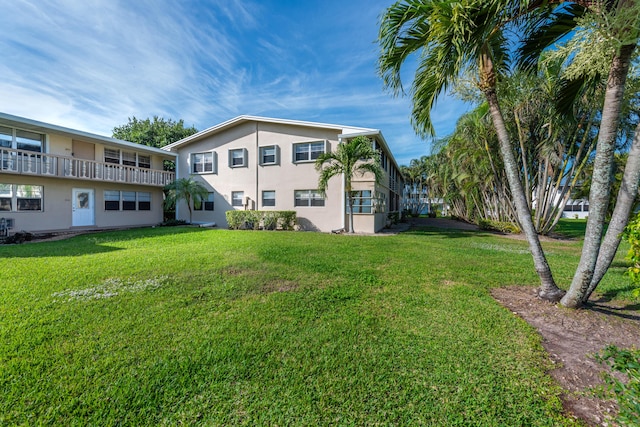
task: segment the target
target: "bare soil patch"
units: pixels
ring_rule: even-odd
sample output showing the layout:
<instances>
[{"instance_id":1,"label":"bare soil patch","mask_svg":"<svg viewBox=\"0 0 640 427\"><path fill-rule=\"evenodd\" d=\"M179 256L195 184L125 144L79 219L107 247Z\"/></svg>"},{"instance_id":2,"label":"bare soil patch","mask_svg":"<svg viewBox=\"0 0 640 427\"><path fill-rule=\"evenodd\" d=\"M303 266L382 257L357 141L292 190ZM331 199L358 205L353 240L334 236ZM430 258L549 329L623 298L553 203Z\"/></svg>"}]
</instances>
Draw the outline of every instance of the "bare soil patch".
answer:
<instances>
[{"instance_id":1,"label":"bare soil patch","mask_svg":"<svg viewBox=\"0 0 640 427\"><path fill-rule=\"evenodd\" d=\"M594 359L594 355L600 352L607 346L612 344L622 348L637 348L640 344L640 304L616 304L605 301L596 301L584 309L572 310L541 300L535 296L535 289L530 287L513 286L491 290L493 297L512 312L537 329L543 339L543 344L556 368L549 373L566 391L562 401L567 412L585 421L590 425L615 425L612 420L616 413L617 407L616 402L595 397L593 389L604 384L602 376L606 368Z\"/></svg>"}]
</instances>

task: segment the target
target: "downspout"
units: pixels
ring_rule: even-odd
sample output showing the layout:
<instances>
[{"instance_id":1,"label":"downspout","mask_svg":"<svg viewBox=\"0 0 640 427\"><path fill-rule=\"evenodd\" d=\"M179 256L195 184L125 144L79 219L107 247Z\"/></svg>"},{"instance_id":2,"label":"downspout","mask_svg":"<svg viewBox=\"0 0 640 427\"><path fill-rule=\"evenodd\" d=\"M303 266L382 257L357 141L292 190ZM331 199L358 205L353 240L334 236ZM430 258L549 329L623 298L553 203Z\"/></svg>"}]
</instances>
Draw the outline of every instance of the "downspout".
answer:
<instances>
[{"instance_id":1,"label":"downspout","mask_svg":"<svg viewBox=\"0 0 640 427\"><path fill-rule=\"evenodd\" d=\"M342 227L343 230L347 230L346 219L347 215L346 214L346 202L345 181L345 177L343 173L341 183L342 202L341 205ZM338 137L338 144L342 144L342 137Z\"/></svg>"},{"instance_id":2,"label":"downspout","mask_svg":"<svg viewBox=\"0 0 640 427\"><path fill-rule=\"evenodd\" d=\"M179 167L180 161L179 163L180 158L179 153L176 157L175 162L175 173L174 180L177 180L179 176ZM176 202L175 207L175 214L174 214L176 221L179 217L179 210L178 205L180 204ZM163 162L162 158L160 162ZM164 215L164 211L163 212L163 217ZM164 209L164 205L163 208Z\"/></svg>"},{"instance_id":3,"label":"downspout","mask_svg":"<svg viewBox=\"0 0 640 427\"><path fill-rule=\"evenodd\" d=\"M258 197L260 191L258 188L259 181L258 179L260 160L260 148L258 143L259 138L258 136L259 124L257 120L256 122L256 176L256 191L255 206L255 210L258 210L258 200L260 200Z\"/></svg>"}]
</instances>

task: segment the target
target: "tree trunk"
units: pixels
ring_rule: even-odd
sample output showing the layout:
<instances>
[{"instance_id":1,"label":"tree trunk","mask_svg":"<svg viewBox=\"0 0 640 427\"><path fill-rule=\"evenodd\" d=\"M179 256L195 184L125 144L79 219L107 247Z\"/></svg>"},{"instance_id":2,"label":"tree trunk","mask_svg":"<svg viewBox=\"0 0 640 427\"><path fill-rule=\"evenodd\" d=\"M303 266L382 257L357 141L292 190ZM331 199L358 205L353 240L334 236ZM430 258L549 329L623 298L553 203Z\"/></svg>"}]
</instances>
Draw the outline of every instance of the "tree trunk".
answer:
<instances>
[{"instance_id":1,"label":"tree trunk","mask_svg":"<svg viewBox=\"0 0 640 427\"><path fill-rule=\"evenodd\" d=\"M591 187L589 197L589 213L581 257L580 261L568 292L562 299L561 304L566 307L577 308L581 306L594 276L594 272L600 249L603 228L611 190L610 173L615 147L615 141L623 99L625 83L630 64L630 59L636 45L624 45L614 57L610 68L597 143Z\"/></svg>"},{"instance_id":2,"label":"tree trunk","mask_svg":"<svg viewBox=\"0 0 640 427\"><path fill-rule=\"evenodd\" d=\"M564 292L556 286L552 274L533 224L531 214L519 175L518 165L513 152L498 101L495 89L485 89L485 93L490 109L492 120L496 130L507 177L520 225L525 234L531 250L536 271L541 281L541 286L538 292L538 296L543 299L556 302L563 296Z\"/></svg>"},{"instance_id":3,"label":"tree trunk","mask_svg":"<svg viewBox=\"0 0 640 427\"><path fill-rule=\"evenodd\" d=\"M351 191L348 192L349 213L349 218L350 226L349 233L354 233L353 216L353 197L351 193Z\"/></svg>"},{"instance_id":4,"label":"tree trunk","mask_svg":"<svg viewBox=\"0 0 640 427\"><path fill-rule=\"evenodd\" d=\"M640 177L640 122L636 127L632 146L629 152L620 188L618 194L614 211L611 220L600 249L593 276L586 292L582 299L582 303L586 303L590 296L604 276L610 265L618 249L621 239L621 235L628 223L631 212L638 192L638 188Z\"/></svg>"}]
</instances>

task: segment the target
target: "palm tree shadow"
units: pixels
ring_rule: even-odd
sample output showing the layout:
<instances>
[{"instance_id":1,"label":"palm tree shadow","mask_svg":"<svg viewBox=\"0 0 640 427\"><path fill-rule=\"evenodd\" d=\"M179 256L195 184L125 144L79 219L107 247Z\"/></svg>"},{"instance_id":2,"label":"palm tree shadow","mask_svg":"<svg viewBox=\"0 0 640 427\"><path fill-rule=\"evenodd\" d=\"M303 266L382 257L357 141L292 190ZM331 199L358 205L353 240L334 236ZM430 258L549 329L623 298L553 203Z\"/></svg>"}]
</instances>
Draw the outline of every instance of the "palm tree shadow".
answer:
<instances>
[{"instance_id":1,"label":"palm tree shadow","mask_svg":"<svg viewBox=\"0 0 640 427\"><path fill-rule=\"evenodd\" d=\"M600 303L598 302L602 301L605 302L609 300L600 299L600 300L592 302L587 305L592 311L598 312L603 314L640 322L640 314L637 314L640 309L640 303L629 304L621 307L617 307Z\"/></svg>"},{"instance_id":2,"label":"palm tree shadow","mask_svg":"<svg viewBox=\"0 0 640 427\"><path fill-rule=\"evenodd\" d=\"M408 230L403 232L401 234L427 236L433 236L437 235L449 238L458 238L481 237L490 237L491 233L482 232L470 230L464 230L447 228L443 228L424 226L419 226L417 227L412 227Z\"/></svg>"}]
</instances>

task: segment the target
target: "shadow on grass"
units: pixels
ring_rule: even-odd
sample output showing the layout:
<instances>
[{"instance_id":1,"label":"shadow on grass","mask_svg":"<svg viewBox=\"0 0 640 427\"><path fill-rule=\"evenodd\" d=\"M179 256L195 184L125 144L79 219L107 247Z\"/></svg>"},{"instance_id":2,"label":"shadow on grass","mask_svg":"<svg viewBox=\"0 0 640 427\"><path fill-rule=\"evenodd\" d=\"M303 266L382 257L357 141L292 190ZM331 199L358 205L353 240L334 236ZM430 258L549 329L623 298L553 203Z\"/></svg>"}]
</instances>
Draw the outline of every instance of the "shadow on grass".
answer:
<instances>
[{"instance_id":1,"label":"shadow on grass","mask_svg":"<svg viewBox=\"0 0 640 427\"><path fill-rule=\"evenodd\" d=\"M401 233L404 235L410 235L433 236L438 235L443 237L452 238L484 237L489 237L494 234L485 231L465 230L447 228L429 227L424 226L422 227L415 227Z\"/></svg>"},{"instance_id":2,"label":"shadow on grass","mask_svg":"<svg viewBox=\"0 0 640 427\"><path fill-rule=\"evenodd\" d=\"M119 247L117 243L143 238L152 238L190 233L197 233L207 231L203 228L175 227L150 228L146 228L112 231L93 232L55 241L36 241L24 244L0 246L0 258L32 258L55 257L71 257L112 252L124 249Z\"/></svg>"}]
</instances>

